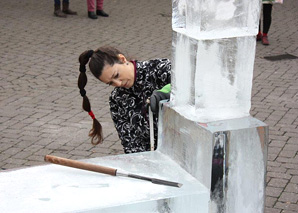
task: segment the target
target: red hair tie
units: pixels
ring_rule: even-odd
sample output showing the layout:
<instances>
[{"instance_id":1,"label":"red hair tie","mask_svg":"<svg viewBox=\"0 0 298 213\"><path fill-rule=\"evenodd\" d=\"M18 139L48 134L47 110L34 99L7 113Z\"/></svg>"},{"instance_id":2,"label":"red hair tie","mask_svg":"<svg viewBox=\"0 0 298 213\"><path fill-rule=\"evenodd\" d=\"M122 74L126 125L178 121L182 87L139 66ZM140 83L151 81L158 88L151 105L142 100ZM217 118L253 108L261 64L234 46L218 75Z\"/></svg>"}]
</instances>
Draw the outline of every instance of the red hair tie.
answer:
<instances>
[{"instance_id":1,"label":"red hair tie","mask_svg":"<svg viewBox=\"0 0 298 213\"><path fill-rule=\"evenodd\" d=\"M91 116L91 117L94 121L95 117L95 116L91 110L90 112L87 113Z\"/></svg>"}]
</instances>

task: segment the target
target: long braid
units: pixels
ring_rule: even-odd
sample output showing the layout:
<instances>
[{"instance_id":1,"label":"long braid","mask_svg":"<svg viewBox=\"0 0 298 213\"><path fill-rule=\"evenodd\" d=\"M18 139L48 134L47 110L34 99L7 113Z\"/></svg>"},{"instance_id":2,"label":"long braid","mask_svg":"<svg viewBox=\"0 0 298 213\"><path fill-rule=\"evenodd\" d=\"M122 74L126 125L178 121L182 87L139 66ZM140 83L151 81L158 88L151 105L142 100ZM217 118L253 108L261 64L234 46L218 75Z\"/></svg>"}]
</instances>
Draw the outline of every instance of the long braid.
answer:
<instances>
[{"instance_id":1,"label":"long braid","mask_svg":"<svg viewBox=\"0 0 298 213\"><path fill-rule=\"evenodd\" d=\"M91 138L91 143L94 145L98 145L96 144L102 143L103 139L102 132L102 127L98 120L95 117L91 109L91 105L89 100L86 94L86 90L84 89L87 83L86 66L86 65L93 54L93 50L88 50L81 54L79 58L80 66L80 74L78 80L78 86L80 90L80 93L83 98L83 102L82 106L85 111L87 111L93 120L93 128L90 130L89 135Z\"/></svg>"}]
</instances>

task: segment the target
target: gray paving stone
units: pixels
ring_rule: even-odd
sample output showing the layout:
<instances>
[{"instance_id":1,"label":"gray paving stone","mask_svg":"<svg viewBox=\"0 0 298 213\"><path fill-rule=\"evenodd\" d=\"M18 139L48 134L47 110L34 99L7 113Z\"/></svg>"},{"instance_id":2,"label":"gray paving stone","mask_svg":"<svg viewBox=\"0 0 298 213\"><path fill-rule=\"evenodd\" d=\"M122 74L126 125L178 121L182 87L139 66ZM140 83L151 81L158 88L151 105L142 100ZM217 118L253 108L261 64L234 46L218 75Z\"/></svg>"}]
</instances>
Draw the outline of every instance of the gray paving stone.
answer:
<instances>
[{"instance_id":1,"label":"gray paving stone","mask_svg":"<svg viewBox=\"0 0 298 213\"><path fill-rule=\"evenodd\" d=\"M287 185L288 181L289 180L284 179L272 178L268 184L267 185L269 186L283 188Z\"/></svg>"},{"instance_id":2,"label":"gray paving stone","mask_svg":"<svg viewBox=\"0 0 298 213\"><path fill-rule=\"evenodd\" d=\"M298 212L298 205L296 204L292 204L288 202L287 203L281 202L277 202L275 206L278 208L287 210L289 213L289 211Z\"/></svg>"},{"instance_id":3,"label":"gray paving stone","mask_svg":"<svg viewBox=\"0 0 298 213\"><path fill-rule=\"evenodd\" d=\"M297 203L298 199L297 195L296 193L286 192L282 192L281 196L279 197L278 201L285 202L293 203L293 204Z\"/></svg>"},{"instance_id":4,"label":"gray paving stone","mask_svg":"<svg viewBox=\"0 0 298 213\"><path fill-rule=\"evenodd\" d=\"M298 175L298 173L297 169L289 169L287 172L287 174L294 175Z\"/></svg>"},{"instance_id":5,"label":"gray paving stone","mask_svg":"<svg viewBox=\"0 0 298 213\"><path fill-rule=\"evenodd\" d=\"M281 167L276 168L276 167L267 166L267 171L270 172L276 172L285 173L287 170L287 168Z\"/></svg>"},{"instance_id":6,"label":"gray paving stone","mask_svg":"<svg viewBox=\"0 0 298 213\"><path fill-rule=\"evenodd\" d=\"M266 189L266 196L278 198L281 194L283 190L283 188L280 188L267 186Z\"/></svg>"},{"instance_id":7,"label":"gray paving stone","mask_svg":"<svg viewBox=\"0 0 298 213\"><path fill-rule=\"evenodd\" d=\"M289 181L293 183L298 183L298 176L292 176L291 180Z\"/></svg>"},{"instance_id":8,"label":"gray paving stone","mask_svg":"<svg viewBox=\"0 0 298 213\"><path fill-rule=\"evenodd\" d=\"M265 208L265 213L281 213L281 209L269 208Z\"/></svg>"},{"instance_id":9,"label":"gray paving stone","mask_svg":"<svg viewBox=\"0 0 298 213\"><path fill-rule=\"evenodd\" d=\"M265 206L269 208L275 207L274 206L277 201L277 199L278 198L272 197L267 196L266 199L266 201Z\"/></svg>"},{"instance_id":10,"label":"gray paving stone","mask_svg":"<svg viewBox=\"0 0 298 213\"><path fill-rule=\"evenodd\" d=\"M282 213L297 213L297 211L286 210L282 210Z\"/></svg>"},{"instance_id":11,"label":"gray paving stone","mask_svg":"<svg viewBox=\"0 0 298 213\"><path fill-rule=\"evenodd\" d=\"M289 183L286 187L285 190L286 192L290 192L298 194L298 184Z\"/></svg>"}]
</instances>

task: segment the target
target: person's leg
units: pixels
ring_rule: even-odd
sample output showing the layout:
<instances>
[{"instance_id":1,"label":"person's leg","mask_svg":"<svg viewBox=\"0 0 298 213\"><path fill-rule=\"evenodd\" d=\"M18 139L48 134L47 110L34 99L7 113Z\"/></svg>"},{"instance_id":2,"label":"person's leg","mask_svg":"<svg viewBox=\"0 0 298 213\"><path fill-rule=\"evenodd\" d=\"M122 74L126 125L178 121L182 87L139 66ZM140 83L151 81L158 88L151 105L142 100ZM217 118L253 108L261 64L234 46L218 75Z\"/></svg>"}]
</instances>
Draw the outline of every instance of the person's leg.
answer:
<instances>
[{"instance_id":1,"label":"person's leg","mask_svg":"<svg viewBox=\"0 0 298 213\"><path fill-rule=\"evenodd\" d=\"M272 6L274 5L270 4L263 4L263 36L262 43L265 45L269 45L268 37L268 33L271 25L272 19Z\"/></svg>"},{"instance_id":2,"label":"person's leg","mask_svg":"<svg viewBox=\"0 0 298 213\"><path fill-rule=\"evenodd\" d=\"M88 17L92 19L97 19L97 15L96 17L94 10L95 10L95 0L87 0Z\"/></svg>"},{"instance_id":3,"label":"person's leg","mask_svg":"<svg viewBox=\"0 0 298 213\"><path fill-rule=\"evenodd\" d=\"M54 0L54 15L58 17L61 17L66 18L66 16L61 10L61 4L60 0Z\"/></svg>"},{"instance_id":4,"label":"person's leg","mask_svg":"<svg viewBox=\"0 0 298 213\"><path fill-rule=\"evenodd\" d=\"M97 2L97 10L103 10L103 0L96 0Z\"/></svg>"},{"instance_id":5,"label":"person's leg","mask_svg":"<svg viewBox=\"0 0 298 213\"><path fill-rule=\"evenodd\" d=\"M87 0L87 4L88 12L94 12L95 8L95 4L94 0Z\"/></svg>"},{"instance_id":6,"label":"person's leg","mask_svg":"<svg viewBox=\"0 0 298 213\"><path fill-rule=\"evenodd\" d=\"M62 9L63 13L71 15L77 15L77 12L73 11L69 9L69 0L63 0L63 11Z\"/></svg>"},{"instance_id":7,"label":"person's leg","mask_svg":"<svg viewBox=\"0 0 298 213\"><path fill-rule=\"evenodd\" d=\"M268 34L271 24L272 20L272 6L274 5L270 4L264 4L263 7L263 32L264 34Z\"/></svg>"},{"instance_id":8,"label":"person's leg","mask_svg":"<svg viewBox=\"0 0 298 213\"><path fill-rule=\"evenodd\" d=\"M106 17L110 16L108 14L103 11L103 1L105 0L97 0L97 9L96 14L100 16Z\"/></svg>"},{"instance_id":9,"label":"person's leg","mask_svg":"<svg viewBox=\"0 0 298 213\"><path fill-rule=\"evenodd\" d=\"M261 41L262 40L262 36L261 25L261 20L260 18L259 25L259 30L257 36L257 41Z\"/></svg>"}]
</instances>

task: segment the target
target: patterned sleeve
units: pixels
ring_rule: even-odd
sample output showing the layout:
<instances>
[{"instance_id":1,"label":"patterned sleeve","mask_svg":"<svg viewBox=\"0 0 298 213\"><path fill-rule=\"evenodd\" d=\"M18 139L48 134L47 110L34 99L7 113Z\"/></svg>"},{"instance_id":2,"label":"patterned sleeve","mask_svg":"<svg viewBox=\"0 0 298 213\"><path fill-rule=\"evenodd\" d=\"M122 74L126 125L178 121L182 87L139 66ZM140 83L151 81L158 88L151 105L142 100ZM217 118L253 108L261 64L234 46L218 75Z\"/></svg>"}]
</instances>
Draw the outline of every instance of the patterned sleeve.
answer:
<instances>
[{"instance_id":1,"label":"patterned sleeve","mask_svg":"<svg viewBox=\"0 0 298 213\"><path fill-rule=\"evenodd\" d=\"M153 61L152 66L156 66L151 70L155 71L152 73L152 75L155 79L155 89L160 89L167 84L171 83L171 63L169 59L157 59Z\"/></svg>"}]
</instances>

